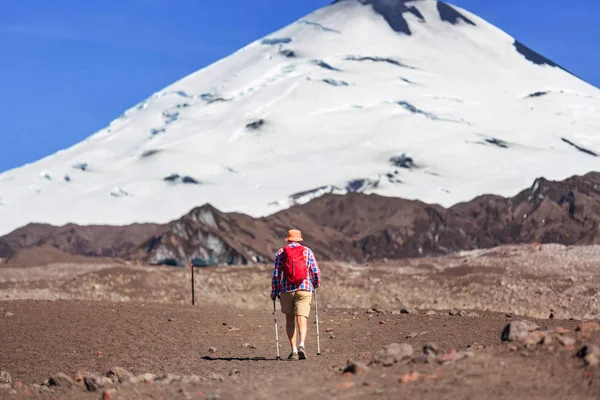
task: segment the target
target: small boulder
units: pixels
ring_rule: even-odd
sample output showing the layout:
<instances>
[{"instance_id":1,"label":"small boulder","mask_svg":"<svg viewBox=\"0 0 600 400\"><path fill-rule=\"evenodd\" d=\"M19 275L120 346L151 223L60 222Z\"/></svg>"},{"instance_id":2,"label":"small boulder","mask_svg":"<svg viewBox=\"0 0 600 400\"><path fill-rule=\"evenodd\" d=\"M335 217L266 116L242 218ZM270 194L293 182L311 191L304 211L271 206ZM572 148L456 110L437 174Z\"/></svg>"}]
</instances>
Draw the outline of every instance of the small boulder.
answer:
<instances>
[{"instance_id":1,"label":"small boulder","mask_svg":"<svg viewBox=\"0 0 600 400\"><path fill-rule=\"evenodd\" d=\"M412 372L403 375L399 378L399 382L402 383L406 383L415 382L420 380L421 376L419 372Z\"/></svg>"},{"instance_id":2,"label":"small boulder","mask_svg":"<svg viewBox=\"0 0 600 400\"><path fill-rule=\"evenodd\" d=\"M182 380L181 376L176 375L167 373L167 374L162 375L161 377L157 377L155 380L156 382L164 385L168 385L174 382L177 382Z\"/></svg>"},{"instance_id":3,"label":"small boulder","mask_svg":"<svg viewBox=\"0 0 600 400\"><path fill-rule=\"evenodd\" d=\"M106 377L110 379L115 383L119 382L123 383L130 380L130 379L134 377L133 374L128 371L124 369L119 367L114 367L116 368L113 368L107 372Z\"/></svg>"},{"instance_id":4,"label":"small boulder","mask_svg":"<svg viewBox=\"0 0 600 400\"><path fill-rule=\"evenodd\" d=\"M368 313L373 314L371 313L384 314L387 312L385 308L378 304L375 304L368 309L367 312Z\"/></svg>"},{"instance_id":5,"label":"small boulder","mask_svg":"<svg viewBox=\"0 0 600 400\"><path fill-rule=\"evenodd\" d=\"M217 348L215 347L209 347L208 352L211 353L215 353L217 352Z\"/></svg>"},{"instance_id":6,"label":"small boulder","mask_svg":"<svg viewBox=\"0 0 600 400\"><path fill-rule=\"evenodd\" d=\"M430 356L436 357L439 353L439 347L434 343L428 343L423 346L423 353L426 354Z\"/></svg>"},{"instance_id":7,"label":"small boulder","mask_svg":"<svg viewBox=\"0 0 600 400\"><path fill-rule=\"evenodd\" d=\"M390 366L399 361L409 358L413 355L413 348L410 344L404 343L400 344L396 343L392 343L385 348L378 351L374 354L371 362L374 364L378 364L379 363L385 366Z\"/></svg>"},{"instance_id":8,"label":"small boulder","mask_svg":"<svg viewBox=\"0 0 600 400\"><path fill-rule=\"evenodd\" d=\"M189 376L184 376L181 380L182 383L187 384L199 384L201 381L200 377L196 375L191 375Z\"/></svg>"},{"instance_id":9,"label":"small boulder","mask_svg":"<svg viewBox=\"0 0 600 400\"><path fill-rule=\"evenodd\" d=\"M591 321L587 321L589 322L582 322L576 329L576 331L584 333L590 333L598 331L600 331L600 324L597 322Z\"/></svg>"},{"instance_id":10,"label":"small boulder","mask_svg":"<svg viewBox=\"0 0 600 400\"><path fill-rule=\"evenodd\" d=\"M560 344L567 347L575 345L576 341L575 339L569 336L564 336L561 335L557 336L557 339Z\"/></svg>"},{"instance_id":11,"label":"small boulder","mask_svg":"<svg viewBox=\"0 0 600 400\"><path fill-rule=\"evenodd\" d=\"M449 315L451 316L455 316L459 314L459 312L457 310L453 309L449 311Z\"/></svg>"},{"instance_id":12,"label":"small boulder","mask_svg":"<svg viewBox=\"0 0 600 400\"><path fill-rule=\"evenodd\" d=\"M12 382L11 375L6 371L1 371L0 374L0 384L11 384Z\"/></svg>"},{"instance_id":13,"label":"small boulder","mask_svg":"<svg viewBox=\"0 0 600 400\"><path fill-rule=\"evenodd\" d=\"M467 312L464 310L462 310L457 314L462 317L467 316Z\"/></svg>"},{"instance_id":14,"label":"small boulder","mask_svg":"<svg viewBox=\"0 0 600 400\"><path fill-rule=\"evenodd\" d=\"M134 380L138 383L149 383L153 382L156 378L156 375L150 373L147 373L139 375Z\"/></svg>"},{"instance_id":15,"label":"small boulder","mask_svg":"<svg viewBox=\"0 0 600 400\"><path fill-rule=\"evenodd\" d=\"M369 369L366 365L360 362L354 361L349 359L346 367L343 371L343 373L349 372L350 373L355 374L359 374L367 372Z\"/></svg>"},{"instance_id":16,"label":"small boulder","mask_svg":"<svg viewBox=\"0 0 600 400\"><path fill-rule=\"evenodd\" d=\"M552 336L542 331L538 330L537 331L529 332L527 336L524 340L523 343L529 346L534 346L540 344L550 344L552 340Z\"/></svg>"},{"instance_id":17,"label":"small boulder","mask_svg":"<svg viewBox=\"0 0 600 400\"><path fill-rule=\"evenodd\" d=\"M526 339L529 333L527 324L523 321L513 321L506 325L502 333L501 337L502 341L522 341Z\"/></svg>"},{"instance_id":18,"label":"small boulder","mask_svg":"<svg viewBox=\"0 0 600 400\"><path fill-rule=\"evenodd\" d=\"M212 373L208 376L210 380L213 380L223 382L225 381L225 377L222 374Z\"/></svg>"},{"instance_id":19,"label":"small boulder","mask_svg":"<svg viewBox=\"0 0 600 400\"><path fill-rule=\"evenodd\" d=\"M100 378L98 375L91 373L86 373L84 376L84 383L88 391L93 392L97 391L100 386L101 388Z\"/></svg>"},{"instance_id":20,"label":"small boulder","mask_svg":"<svg viewBox=\"0 0 600 400\"><path fill-rule=\"evenodd\" d=\"M59 373L57 374L52 376L49 380L49 385L51 386L64 387L68 388L73 386L74 382L72 378L67 375L63 373Z\"/></svg>"},{"instance_id":21,"label":"small boulder","mask_svg":"<svg viewBox=\"0 0 600 400\"><path fill-rule=\"evenodd\" d=\"M525 320L521 320L526 326L528 331L530 332L539 329L539 326L536 324L530 321Z\"/></svg>"},{"instance_id":22,"label":"small boulder","mask_svg":"<svg viewBox=\"0 0 600 400\"><path fill-rule=\"evenodd\" d=\"M102 396L102 400L112 400L116 394L116 389L112 388L114 389L110 389L103 391Z\"/></svg>"},{"instance_id":23,"label":"small boulder","mask_svg":"<svg viewBox=\"0 0 600 400\"><path fill-rule=\"evenodd\" d=\"M409 306L405 306L401 308L400 311L403 314L415 314L417 313L415 309Z\"/></svg>"},{"instance_id":24,"label":"small boulder","mask_svg":"<svg viewBox=\"0 0 600 400\"><path fill-rule=\"evenodd\" d=\"M577 356L584 359L586 365L591 366L595 366L600 364L600 349L598 346L591 344L586 344L577 352Z\"/></svg>"}]
</instances>

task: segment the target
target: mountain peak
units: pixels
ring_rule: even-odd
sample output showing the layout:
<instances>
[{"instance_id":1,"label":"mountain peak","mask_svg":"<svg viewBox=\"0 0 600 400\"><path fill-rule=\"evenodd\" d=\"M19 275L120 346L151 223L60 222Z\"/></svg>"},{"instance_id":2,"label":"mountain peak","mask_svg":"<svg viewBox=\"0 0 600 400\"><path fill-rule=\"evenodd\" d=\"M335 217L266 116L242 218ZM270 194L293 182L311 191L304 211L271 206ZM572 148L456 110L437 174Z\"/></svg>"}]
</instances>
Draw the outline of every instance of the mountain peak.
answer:
<instances>
[{"instance_id":1,"label":"mountain peak","mask_svg":"<svg viewBox=\"0 0 600 400\"><path fill-rule=\"evenodd\" d=\"M75 146L44 159L0 175L2 202L0 209L0 235L30 222L96 224L128 224L134 222L168 222L204 203L194 214L206 226L215 226L221 220L218 210L264 216L327 194L370 193L450 206L487 193L509 197L539 176L555 180L596 170L600 150L600 90L567 73L496 27L466 10L433 0L343 0L315 12L170 85L131 108L111 124Z\"/></svg>"},{"instance_id":2,"label":"mountain peak","mask_svg":"<svg viewBox=\"0 0 600 400\"><path fill-rule=\"evenodd\" d=\"M407 16L411 15L420 22L427 22L427 19L417 6L421 3L435 3L440 20L455 25L462 22L476 27L476 22L474 22L452 6L441 1L431 0L337 0L332 4L347 2L357 2L363 5L372 7L374 11L383 17L394 31L408 35L412 35L412 31Z\"/></svg>"}]
</instances>

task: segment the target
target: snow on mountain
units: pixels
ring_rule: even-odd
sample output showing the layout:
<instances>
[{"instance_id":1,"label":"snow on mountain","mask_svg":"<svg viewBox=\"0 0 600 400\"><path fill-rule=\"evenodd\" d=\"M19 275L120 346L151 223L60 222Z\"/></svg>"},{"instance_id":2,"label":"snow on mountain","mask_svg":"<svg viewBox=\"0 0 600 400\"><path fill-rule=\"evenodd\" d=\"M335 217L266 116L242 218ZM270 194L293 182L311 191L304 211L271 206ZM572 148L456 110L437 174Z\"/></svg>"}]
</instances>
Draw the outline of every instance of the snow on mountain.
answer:
<instances>
[{"instance_id":1,"label":"snow on mountain","mask_svg":"<svg viewBox=\"0 0 600 400\"><path fill-rule=\"evenodd\" d=\"M561 179L599 169L600 137L600 91L466 10L432 0L341 0L321 9L152 95L82 142L40 161L0 174L0 233L6 233L29 222L97 224L123 224L135 222L164 222L175 219L199 204L210 203L223 211L238 211L259 217L327 193L372 192L450 206L484 193L512 196L536 178Z\"/></svg>"}]
</instances>

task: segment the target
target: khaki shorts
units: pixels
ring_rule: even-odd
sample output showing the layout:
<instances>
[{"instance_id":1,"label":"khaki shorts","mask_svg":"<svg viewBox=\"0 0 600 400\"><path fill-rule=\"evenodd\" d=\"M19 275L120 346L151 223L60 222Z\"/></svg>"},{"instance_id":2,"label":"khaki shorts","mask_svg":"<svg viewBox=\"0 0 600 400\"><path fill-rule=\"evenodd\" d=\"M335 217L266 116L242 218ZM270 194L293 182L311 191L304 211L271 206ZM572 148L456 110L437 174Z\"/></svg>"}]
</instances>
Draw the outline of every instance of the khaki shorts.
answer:
<instances>
[{"instance_id":1,"label":"khaki shorts","mask_svg":"<svg viewBox=\"0 0 600 400\"><path fill-rule=\"evenodd\" d=\"M280 294L281 309L282 313L288 315L292 315L303 316L307 318L309 317L312 303L312 292L306 291L297 291L295 292L284 292Z\"/></svg>"}]
</instances>

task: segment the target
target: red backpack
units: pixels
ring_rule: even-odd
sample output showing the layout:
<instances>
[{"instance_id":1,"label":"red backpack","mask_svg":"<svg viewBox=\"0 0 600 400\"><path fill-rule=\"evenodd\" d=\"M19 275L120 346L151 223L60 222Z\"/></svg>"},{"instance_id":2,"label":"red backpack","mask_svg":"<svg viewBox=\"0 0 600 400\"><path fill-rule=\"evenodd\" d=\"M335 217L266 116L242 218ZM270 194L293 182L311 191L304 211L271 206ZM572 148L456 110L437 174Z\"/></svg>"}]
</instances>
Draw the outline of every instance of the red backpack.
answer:
<instances>
[{"instance_id":1,"label":"red backpack","mask_svg":"<svg viewBox=\"0 0 600 400\"><path fill-rule=\"evenodd\" d=\"M287 246L283 248L283 262L284 276L288 282L294 285L300 285L308 276L308 269L306 260L304 256L304 246L299 245L297 246Z\"/></svg>"}]
</instances>

